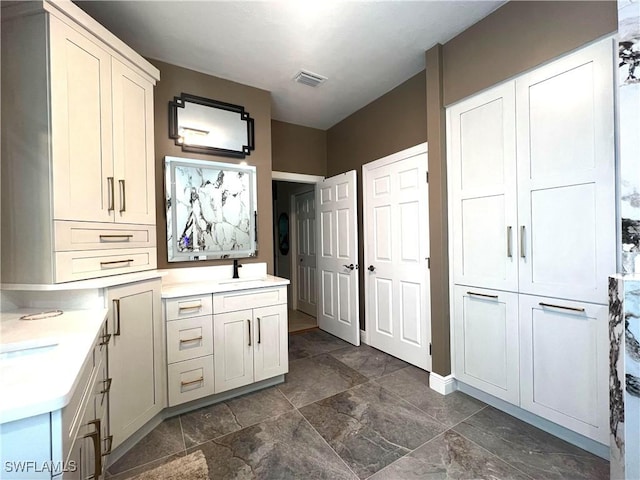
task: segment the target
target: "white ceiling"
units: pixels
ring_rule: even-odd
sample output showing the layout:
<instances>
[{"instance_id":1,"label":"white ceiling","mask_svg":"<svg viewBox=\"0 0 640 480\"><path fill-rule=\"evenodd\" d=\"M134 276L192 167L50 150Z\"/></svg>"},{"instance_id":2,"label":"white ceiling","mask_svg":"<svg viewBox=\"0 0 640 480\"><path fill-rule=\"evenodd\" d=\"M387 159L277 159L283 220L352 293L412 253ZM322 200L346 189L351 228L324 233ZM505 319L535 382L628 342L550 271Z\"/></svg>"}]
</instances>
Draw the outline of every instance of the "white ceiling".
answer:
<instances>
[{"instance_id":1,"label":"white ceiling","mask_svg":"<svg viewBox=\"0 0 640 480\"><path fill-rule=\"evenodd\" d=\"M142 55L269 91L272 95L272 117L278 120L321 129L327 129L416 74L425 68L424 52L437 43L444 43L502 5L505 1L405 1L367 1L292 0L288 1L86 1L76 2L92 16ZM294 82L293 78L301 68L329 77L327 81L316 89Z\"/></svg>"}]
</instances>

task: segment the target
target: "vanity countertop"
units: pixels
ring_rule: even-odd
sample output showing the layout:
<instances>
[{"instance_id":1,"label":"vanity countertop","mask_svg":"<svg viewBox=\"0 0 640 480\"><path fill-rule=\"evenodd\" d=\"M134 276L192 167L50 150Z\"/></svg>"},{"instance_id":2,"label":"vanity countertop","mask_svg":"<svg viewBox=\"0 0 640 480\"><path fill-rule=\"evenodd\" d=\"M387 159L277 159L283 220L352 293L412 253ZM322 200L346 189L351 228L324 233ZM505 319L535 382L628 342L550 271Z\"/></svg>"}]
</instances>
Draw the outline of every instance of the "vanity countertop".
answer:
<instances>
[{"instance_id":1,"label":"vanity countertop","mask_svg":"<svg viewBox=\"0 0 640 480\"><path fill-rule=\"evenodd\" d=\"M60 409L67 405L75 390L81 369L92 349L101 327L107 315L107 309L78 310L68 310L56 317L33 320L20 320L20 316L42 312L42 309L21 309L0 313L0 398L0 424Z\"/></svg>"},{"instance_id":2,"label":"vanity countertop","mask_svg":"<svg viewBox=\"0 0 640 480\"><path fill-rule=\"evenodd\" d=\"M284 286L291 282L287 279L268 275L257 278L246 278L217 280L202 280L191 282L182 282L162 285L162 298L172 298L206 294L212 294L272 287Z\"/></svg>"}]
</instances>

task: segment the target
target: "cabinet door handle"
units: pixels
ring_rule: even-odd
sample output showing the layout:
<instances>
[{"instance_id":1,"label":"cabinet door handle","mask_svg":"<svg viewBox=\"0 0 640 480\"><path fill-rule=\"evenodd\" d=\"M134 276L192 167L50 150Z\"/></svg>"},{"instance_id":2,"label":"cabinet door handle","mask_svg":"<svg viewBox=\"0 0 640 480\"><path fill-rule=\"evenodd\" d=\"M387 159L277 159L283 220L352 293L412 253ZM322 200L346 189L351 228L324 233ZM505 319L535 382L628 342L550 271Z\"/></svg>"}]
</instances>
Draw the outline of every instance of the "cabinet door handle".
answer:
<instances>
[{"instance_id":1,"label":"cabinet door handle","mask_svg":"<svg viewBox=\"0 0 640 480\"><path fill-rule=\"evenodd\" d=\"M202 383L204 380L204 378L202 377L198 378L198 379L186 382L182 381L181 382L181 387L182 387L198 383Z\"/></svg>"},{"instance_id":2,"label":"cabinet door handle","mask_svg":"<svg viewBox=\"0 0 640 480\"><path fill-rule=\"evenodd\" d=\"M112 240L123 239L118 241L123 242L129 242L130 240L133 236L132 234L100 234L99 237L100 240L106 240L113 241L114 244L116 242Z\"/></svg>"},{"instance_id":3,"label":"cabinet door handle","mask_svg":"<svg viewBox=\"0 0 640 480\"><path fill-rule=\"evenodd\" d=\"M200 310L202 307L202 302L200 299L197 303L183 304L179 304L178 309L180 313L180 311L189 310Z\"/></svg>"},{"instance_id":4,"label":"cabinet door handle","mask_svg":"<svg viewBox=\"0 0 640 480\"><path fill-rule=\"evenodd\" d=\"M91 438L93 443L94 449L94 479L98 479L102 474L102 456L100 436L101 432L101 419L95 419L87 423L88 425L92 425L95 427L95 431L91 433L85 435L84 438Z\"/></svg>"},{"instance_id":5,"label":"cabinet door handle","mask_svg":"<svg viewBox=\"0 0 640 480\"><path fill-rule=\"evenodd\" d=\"M481 297L488 298L498 299L498 295L494 295L479 293L468 291L467 292L468 295L477 296Z\"/></svg>"},{"instance_id":6,"label":"cabinet door handle","mask_svg":"<svg viewBox=\"0 0 640 480\"><path fill-rule=\"evenodd\" d=\"M250 346L252 345L251 338L251 320L248 319L247 321L248 323L248 334L249 338L248 342L248 346Z\"/></svg>"},{"instance_id":7,"label":"cabinet door handle","mask_svg":"<svg viewBox=\"0 0 640 480\"><path fill-rule=\"evenodd\" d=\"M115 328L115 332L114 330L113 336L120 336L121 332L120 331L120 299L114 299L113 301Z\"/></svg>"},{"instance_id":8,"label":"cabinet door handle","mask_svg":"<svg viewBox=\"0 0 640 480\"><path fill-rule=\"evenodd\" d=\"M106 456L110 454L111 454L112 450L113 439L113 435L109 435L102 441L108 442L108 446L109 445L102 454L102 456Z\"/></svg>"},{"instance_id":9,"label":"cabinet door handle","mask_svg":"<svg viewBox=\"0 0 640 480\"><path fill-rule=\"evenodd\" d=\"M203 336L200 336L196 337L188 339L180 339L179 342L180 344L192 342L199 341L203 339Z\"/></svg>"},{"instance_id":10,"label":"cabinet door handle","mask_svg":"<svg viewBox=\"0 0 640 480\"><path fill-rule=\"evenodd\" d=\"M112 335L108 333L106 333L101 336L101 341L98 345L103 346L108 345L109 342Z\"/></svg>"},{"instance_id":11,"label":"cabinet door handle","mask_svg":"<svg viewBox=\"0 0 640 480\"><path fill-rule=\"evenodd\" d=\"M111 265L123 263L130 263L134 262L134 259L121 259L123 260L118 260L110 261L100 262L100 266L102 267L106 265Z\"/></svg>"},{"instance_id":12,"label":"cabinet door handle","mask_svg":"<svg viewBox=\"0 0 640 480\"><path fill-rule=\"evenodd\" d=\"M257 318L258 326L258 339L257 343L260 344L261 342L261 321L260 317Z\"/></svg>"},{"instance_id":13,"label":"cabinet door handle","mask_svg":"<svg viewBox=\"0 0 640 480\"><path fill-rule=\"evenodd\" d=\"M115 207L114 206L114 177L107 177L108 187L108 212L113 211Z\"/></svg>"},{"instance_id":14,"label":"cabinet door handle","mask_svg":"<svg viewBox=\"0 0 640 480\"><path fill-rule=\"evenodd\" d=\"M507 226L507 256L508 258L512 258L512 226Z\"/></svg>"},{"instance_id":15,"label":"cabinet door handle","mask_svg":"<svg viewBox=\"0 0 640 480\"><path fill-rule=\"evenodd\" d=\"M543 307L547 307L554 308L571 311L576 312L585 312L585 309L581 307L571 307L558 305L550 304L542 302L539 302L539 305Z\"/></svg>"},{"instance_id":16,"label":"cabinet door handle","mask_svg":"<svg viewBox=\"0 0 640 480\"><path fill-rule=\"evenodd\" d=\"M126 197L125 180L121 179L117 182L119 182L119 187L121 199L120 209L119 212L122 213L126 211Z\"/></svg>"},{"instance_id":17,"label":"cabinet door handle","mask_svg":"<svg viewBox=\"0 0 640 480\"><path fill-rule=\"evenodd\" d=\"M107 378L107 379L103 381L104 387L102 391L99 393L103 394L107 393L110 391L112 382L112 378Z\"/></svg>"},{"instance_id":18,"label":"cabinet door handle","mask_svg":"<svg viewBox=\"0 0 640 480\"><path fill-rule=\"evenodd\" d=\"M521 258L526 258L525 247L525 227L523 224L520 228L520 254Z\"/></svg>"}]
</instances>

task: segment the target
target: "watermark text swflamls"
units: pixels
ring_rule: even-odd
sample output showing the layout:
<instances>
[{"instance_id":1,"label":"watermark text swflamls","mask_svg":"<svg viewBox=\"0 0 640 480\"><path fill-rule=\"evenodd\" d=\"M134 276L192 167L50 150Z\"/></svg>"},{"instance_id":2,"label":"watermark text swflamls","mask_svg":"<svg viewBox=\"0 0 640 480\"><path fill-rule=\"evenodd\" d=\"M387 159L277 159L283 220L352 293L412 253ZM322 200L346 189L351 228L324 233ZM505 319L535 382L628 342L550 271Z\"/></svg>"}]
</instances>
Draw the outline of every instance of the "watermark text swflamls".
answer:
<instances>
[{"instance_id":1,"label":"watermark text swflamls","mask_svg":"<svg viewBox=\"0 0 640 480\"><path fill-rule=\"evenodd\" d=\"M77 472L77 465L76 461L72 460L68 462L58 461L8 461L4 462L4 471L8 473L37 473L48 472L54 475L66 472Z\"/></svg>"}]
</instances>

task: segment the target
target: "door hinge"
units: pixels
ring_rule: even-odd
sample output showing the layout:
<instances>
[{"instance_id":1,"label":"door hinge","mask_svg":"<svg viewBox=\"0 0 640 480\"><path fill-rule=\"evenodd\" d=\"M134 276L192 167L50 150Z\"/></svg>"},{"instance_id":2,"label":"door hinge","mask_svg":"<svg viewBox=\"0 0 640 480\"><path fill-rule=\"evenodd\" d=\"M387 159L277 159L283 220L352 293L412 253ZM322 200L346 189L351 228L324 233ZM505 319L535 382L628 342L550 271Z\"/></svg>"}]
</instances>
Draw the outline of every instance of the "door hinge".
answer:
<instances>
[{"instance_id":1,"label":"door hinge","mask_svg":"<svg viewBox=\"0 0 640 480\"><path fill-rule=\"evenodd\" d=\"M433 344L429 343L429 355L432 356L432 345Z\"/></svg>"},{"instance_id":2,"label":"door hinge","mask_svg":"<svg viewBox=\"0 0 640 480\"><path fill-rule=\"evenodd\" d=\"M429 173L427 170L426 175L426 183L429 183Z\"/></svg>"}]
</instances>

